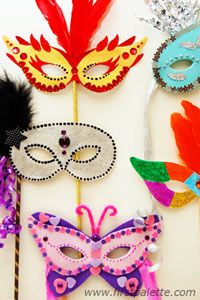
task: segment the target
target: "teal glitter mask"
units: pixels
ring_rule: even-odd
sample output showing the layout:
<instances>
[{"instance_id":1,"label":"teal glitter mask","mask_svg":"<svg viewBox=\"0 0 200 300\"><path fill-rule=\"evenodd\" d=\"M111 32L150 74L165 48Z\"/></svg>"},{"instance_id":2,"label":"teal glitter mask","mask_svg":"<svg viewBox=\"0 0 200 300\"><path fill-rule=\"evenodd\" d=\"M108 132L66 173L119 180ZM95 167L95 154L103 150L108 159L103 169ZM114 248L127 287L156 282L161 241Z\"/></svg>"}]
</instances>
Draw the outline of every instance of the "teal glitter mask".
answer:
<instances>
[{"instance_id":1,"label":"teal glitter mask","mask_svg":"<svg viewBox=\"0 0 200 300\"><path fill-rule=\"evenodd\" d=\"M154 16L153 18L149 19L139 18L142 20L152 25L159 30L167 33L171 36L168 40L161 44L154 56L153 61L153 71L156 82L165 89L170 92L185 92L194 88L200 83L200 27L198 23L198 11L200 7L197 1L190 1L176 0L172 1L166 0L148 0L147 4Z\"/></svg>"},{"instance_id":2,"label":"teal glitter mask","mask_svg":"<svg viewBox=\"0 0 200 300\"><path fill-rule=\"evenodd\" d=\"M160 47L154 57L153 62L153 69L154 75L158 83L164 88L170 91L175 92L185 92L196 87L200 82L200 27L196 28L191 31L181 35L176 38L172 37ZM181 70L173 68L174 64L179 63L185 62L189 63L189 67L182 68Z\"/></svg>"}]
</instances>

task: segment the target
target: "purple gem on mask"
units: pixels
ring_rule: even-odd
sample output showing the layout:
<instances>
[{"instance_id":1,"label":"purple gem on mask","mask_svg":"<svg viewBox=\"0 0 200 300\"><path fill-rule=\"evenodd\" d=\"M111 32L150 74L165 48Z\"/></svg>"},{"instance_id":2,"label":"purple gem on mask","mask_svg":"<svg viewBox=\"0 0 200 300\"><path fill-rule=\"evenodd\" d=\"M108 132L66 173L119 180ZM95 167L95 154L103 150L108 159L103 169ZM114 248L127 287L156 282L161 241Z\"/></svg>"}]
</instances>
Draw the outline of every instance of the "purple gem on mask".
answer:
<instances>
[{"instance_id":1,"label":"purple gem on mask","mask_svg":"<svg viewBox=\"0 0 200 300\"><path fill-rule=\"evenodd\" d=\"M63 150L62 153L64 155L66 155L67 152L65 151L67 150Z\"/></svg>"},{"instance_id":2,"label":"purple gem on mask","mask_svg":"<svg viewBox=\"0 0 200 300\"><path fill-rule=\"evenodd\" d=\"M62 130L61 133L62 135L66 135L66 130Z\"/></svg>"},{"instance_id":3,"label":"purple gem on mask","mask_svg":"<svg viewBox=\"0 0 200 300\"><path fill-rule=\"evenodd\" d=\"M63 137L59 139L59 145L63 148L67 148L70 144L70 139L67 137Z\"/></svg>"},{"instance_id":4,"label":"purple gem on mask","mask_svg":"<svg viewBox=\"0 0 200 300\"><path fill-rule=\"evenodd\" d=\"M98 242L100 239L99 235L94 234L92 237L92 240L96 242Z\"/></svg>"}]
</instances>

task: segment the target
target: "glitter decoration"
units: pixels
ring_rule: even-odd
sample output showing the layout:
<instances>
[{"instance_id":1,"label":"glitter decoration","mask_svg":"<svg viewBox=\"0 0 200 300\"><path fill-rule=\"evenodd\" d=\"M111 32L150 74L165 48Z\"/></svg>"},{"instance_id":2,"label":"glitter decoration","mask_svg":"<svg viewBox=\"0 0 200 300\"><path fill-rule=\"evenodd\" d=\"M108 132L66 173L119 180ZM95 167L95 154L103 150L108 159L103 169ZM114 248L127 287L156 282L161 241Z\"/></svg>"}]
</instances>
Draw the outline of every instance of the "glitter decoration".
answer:
<instances>
[{"instance_id":1,"label":"glitter decoration","mask_svg":"<svg viewBox=\"0 0 200 300\"><path fill-rule=\"evenodd\" d=\"M178 81L182 81L186 79L186 76L185 75L181 73L176 73L178 74L168 74L168 77L174 80Z\"/></svg>"},{"instance_id":2,"label":"glitter decoration","mask_svg":"<svg viewBox=\"0 0 200 300\"><path fill-rule=\"evenodd\" d=\"M149 19L143 18L139 18L139 19L148 23L152 25L157 29L167 33L172 36L196 23L198 18L198 10L200 9L200 5L198 1L190 0L174 0L170 1L166 0L146 0L147 4L152 14L155 16Z\"/></svg>"},{"instance_id":3,"label":"glitter decoration","mask_svg":"<svg viewBox=\"0 0 200 300\"><path fill-rule=\"evenodd\" d=\"M199 48L200 48L200 37L198 37L197 42L193 42L187 41L180 44L181 47L192 50Z\"/></svg>"},{"instance_id":4,"label":"glitter decoration","mask_svg":"<svg viewBox=\"0 0 200 300\"><path fill-rule=\"evenodd\" d=\"M191 42L184 42L179 45L184 48L193 50L197 48L196 44Z\"/></svg>"}]
</instances>

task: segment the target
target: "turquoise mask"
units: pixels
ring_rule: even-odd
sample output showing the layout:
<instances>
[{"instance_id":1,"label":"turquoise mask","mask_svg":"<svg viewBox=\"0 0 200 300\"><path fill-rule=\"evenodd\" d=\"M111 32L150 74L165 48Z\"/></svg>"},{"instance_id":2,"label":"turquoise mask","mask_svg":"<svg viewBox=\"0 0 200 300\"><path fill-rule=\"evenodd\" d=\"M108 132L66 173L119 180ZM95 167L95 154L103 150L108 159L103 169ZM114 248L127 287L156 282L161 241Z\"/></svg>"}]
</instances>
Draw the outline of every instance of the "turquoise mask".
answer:
<instances>
[{"instance_id":1,"label":"turquoise mask","mask_svg":"<svg viewBox=\"0 0 200 300\"><path fill-rule=\"evenodd\" d=\"M198 24L198 13L200 9L199 1L173 0L174 1L164 0L149 0L144 2L146 2L150 11L153 15L151 19L139 18L149 24L153 25L153 27L170 35L169 39L161 45L154 56L153 63L153 68L154 76L158 84L170 92L185 92L192 89L200 83L200 24Z\"/></svg>"},{"instance_id":2,"label":"turquoise mask","mask_svg":"<svg viewBox=\"0 0 200 300\"><path fill-rule=\"evenodd\" d=\"M172 37L159 48L155 55L153 60L154 62L153 67L154 75L158 83L164 88L170 91L177 92L185 92L193 88L200 83L200 27L181 35L176 38ZM185 61L189 66L183 67L179 69L174 68L175 64L179 63L183 65Z\"/></svg>"}]
</instances>

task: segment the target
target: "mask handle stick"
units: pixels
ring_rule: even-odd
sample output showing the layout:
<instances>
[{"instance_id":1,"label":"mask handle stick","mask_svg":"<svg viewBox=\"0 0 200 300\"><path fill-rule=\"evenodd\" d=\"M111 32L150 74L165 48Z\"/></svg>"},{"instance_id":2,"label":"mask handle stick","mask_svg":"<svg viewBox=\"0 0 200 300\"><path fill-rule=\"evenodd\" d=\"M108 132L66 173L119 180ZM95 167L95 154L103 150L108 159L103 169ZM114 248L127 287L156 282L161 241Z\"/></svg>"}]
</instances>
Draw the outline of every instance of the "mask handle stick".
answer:
<instances>
[{"instance_id":1,"label":"mask handle stick","mask_svg":"<svg viewBox=\"0 0 200 300\"><path fill-rule=\"evenodd\" d=\"M79 121L78 104L77 84L76 82L77 81L73 81L73 121L76 123L80 122ZM82 205L81 204L81 184L80 180L76 179L75 178L76 194L76 206ZM77 227L80 229L78 230L82 230L82 224L81 215L77 214ZM75 156L75 159L78 160L80 156L80 155L78 152ZM60 299L63 300L67 300L67 296L64 296Z\"/></svg>"},{"instance_id":2,"label":"mask handle stick","mask_svg":"<svg viewBox=\"0 0 200 300\"><path fill-rule=\"evenodd\" d=\"M75 123L78 123L79 121L78 104L77 86L77 85L76 81L73 81L73 118ZM81 184L80 180L76 179L76 204L77 206L81 205ZM81 216L79 215L77 215L77 224L79 229L81 230L82 228ZM78 152L75 157L76 161L77 160L80 158L80 154Z\"/></svg>"},{"instance_id":3,"label":"mask handle stick","mask_svg":"<svg viewBox=\"0 0 200 300\"><path fill-rule=\"evenodd\" d=\"M143 118L144 126L144 159L147 160L151 160L152 158L152 140L151 135L150 124L149 119L150 119L149 115L150 111L150 108L152 101L151 102L154 93L157 87L157 83L155 79L153 78L150 84L146 100L144 106L144 120ZM155 211L156 209L156 203L151 194L150 192L150 198L153 204L152 211Z\"/></svg>"},{"instance_id":4,"label":"mask handle stick","mask_svg":"<svg viewBox=\"0 0 200 300\"><path fill-rule=\"evenodd\" d=\"M17 300L19 299L19 270L20 252L20 233L17 233L15 237L15 272L14 291L14 299ZM19 226L20 226L20 220L21 202L21 181L20 177L17 176L17 181L16 185L18 197L16 204L16 225Z\"/></svg>"}]
</instances>

